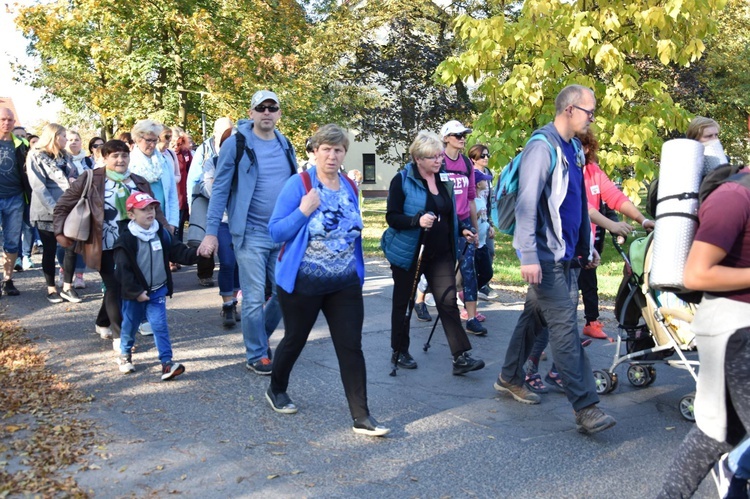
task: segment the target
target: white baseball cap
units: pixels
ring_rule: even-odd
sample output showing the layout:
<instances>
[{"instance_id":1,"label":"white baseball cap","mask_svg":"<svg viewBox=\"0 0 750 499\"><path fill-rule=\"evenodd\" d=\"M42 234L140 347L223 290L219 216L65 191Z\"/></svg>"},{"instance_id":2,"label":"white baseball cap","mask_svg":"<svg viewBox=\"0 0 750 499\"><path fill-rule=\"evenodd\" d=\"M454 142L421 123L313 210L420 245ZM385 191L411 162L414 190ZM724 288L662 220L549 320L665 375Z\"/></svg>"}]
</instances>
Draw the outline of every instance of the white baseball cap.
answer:
<instances>
[{"instance_id":1,"label":"white baseball cap","mask_svg":"<svg viewBox=\"0 0 750 499\"><path fill-rule=\"evenodd\" d=\"M448 135L455 134L459 134L463 133L468 134L472 133L472 129L465 127L462 123L457 120L451 120L444 124L441 128L441 136L444 140Z\"/></svg>"},{"instance_id":2,"label":"white baseball cap","mask_svg":"<svg viewBox=\"0 0 750 499\"><path fill-rule=\"evenodd\" d=\"M278 104L280 103L278 97L274 92L267 90L260 90L253 95L251 101L251 108L254 108L260 104L267 100L271 100Z\"/></svg>"}]
</instances>

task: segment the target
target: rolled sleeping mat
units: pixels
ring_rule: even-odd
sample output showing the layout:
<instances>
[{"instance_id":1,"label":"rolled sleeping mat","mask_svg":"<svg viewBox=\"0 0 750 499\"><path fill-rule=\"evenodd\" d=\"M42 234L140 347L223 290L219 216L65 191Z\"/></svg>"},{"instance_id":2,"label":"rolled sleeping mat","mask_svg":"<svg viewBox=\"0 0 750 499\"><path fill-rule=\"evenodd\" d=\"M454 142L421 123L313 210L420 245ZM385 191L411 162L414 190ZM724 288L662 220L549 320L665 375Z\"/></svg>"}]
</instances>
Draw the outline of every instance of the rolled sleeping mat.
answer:
<instances>
[{"instance_id":1,"label":"rolled sleeping mat","mask_svg":"<svg viewBox=\"0 0 750 499\"><path fill-rule=\"evenodd\" d=\"M654 247L649 279L649 286L655 289L673 292L684 292L683 276L686 260L698 225L698 193L704 170L704 146L700 142L688 139L674 139L664 143L662 147L654 235Z\"/></svg>"},{"instance_id":2,"label":"rolled sleeping mat","mask_svg":"<svg viewBox=\"0 0 750 499\"><path fill-rule=\"evenodd\" d=\"M191 206L188 231L187 232L187 245L191 247L196 247L200 245L205 236L205 230L207 219L207 214L209 199L201 195L193 196L193 200Z\"/></svg>"},{"instance_id":3,"label":"rolled sleeping mat","mask_svg":"<svg viewBox=\"0 0 750 499\"><path fill-rule=\"evenodd\" d=\"M704 150L704 163L703 176L704 176L715 169L719 166L726 164L729 162L726 156L721 142L717 139L704 143L703 142Z\"/></svg>"}]
</instances>

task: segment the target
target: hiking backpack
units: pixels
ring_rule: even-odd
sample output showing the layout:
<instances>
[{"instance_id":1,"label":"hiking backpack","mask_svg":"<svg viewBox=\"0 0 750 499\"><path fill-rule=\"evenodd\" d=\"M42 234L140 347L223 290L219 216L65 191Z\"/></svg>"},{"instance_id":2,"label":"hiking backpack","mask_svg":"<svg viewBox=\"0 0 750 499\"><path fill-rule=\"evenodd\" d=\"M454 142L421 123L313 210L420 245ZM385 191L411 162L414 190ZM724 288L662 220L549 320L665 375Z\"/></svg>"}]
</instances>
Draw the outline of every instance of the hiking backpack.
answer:
<instances>
[{"instance_id":1,"label":"hiking backpack","mask_svg":"<svg viewBox=\"0 0 750 499\"><path fill-rule=\"evenodd\" d=\"M491 210L492 219L495 226L500 232L513 236L515 229L515 207L518 193L519 173L523 151L520 151L502 170L495 188L495 198L492 203ZM527 142L526 146L534 140L542 140L548 145L551 155L549 174L551 174L557 162L557 151L543 132L535 132Z\"/></svg>"}]
</instances>

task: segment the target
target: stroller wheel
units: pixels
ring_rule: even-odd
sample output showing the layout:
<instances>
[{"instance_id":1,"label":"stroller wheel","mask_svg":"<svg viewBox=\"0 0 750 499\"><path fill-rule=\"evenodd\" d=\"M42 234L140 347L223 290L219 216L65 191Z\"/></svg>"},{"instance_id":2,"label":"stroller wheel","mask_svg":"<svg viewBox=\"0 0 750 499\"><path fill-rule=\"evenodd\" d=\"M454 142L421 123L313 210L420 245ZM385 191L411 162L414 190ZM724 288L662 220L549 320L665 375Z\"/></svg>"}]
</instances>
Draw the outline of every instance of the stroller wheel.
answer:
<instances>
[{"instance_id":1,"label":"stroller wheel","mask_svg":"<svg viewBox=\"0 0 750 499\"><path fill-rule=\"evenodd\" d=\"M611 392L616 386L617 382L616 377L614 379L606 370L594 370L593 373L596 385L596 390L597 394L605 394Z\"/></svg>"},{"instance_id":2,"label":"stroller wheel","mask_svg":"<svg viewBox=\"0 0 750 499\"><path fill-rule=\"evenodd\" d=\"M648 381L647 385L653 384L656 379L657 375L657 373L654 367L652 366L648 366L648 370L650 377L649 381Z\"/></svg>"},{"instance_id":3,"label":"stroller wheel","mask_svg":"<svg viewBox=\"0 0 750 499\"><path fill-rule=\"evenodd\" d=\"M627 376L628 380L633 386L638 387L644 387L651 383L651 375L648 368L645 366L637 364L633 364L628 367L627 372Z\"/></svg>"},{"instance_id":4,"label":"stroller wheel","mask_svg":"<svg viewBox=\"0 0 750 499\"><path fill-rule=\"evenodd\" d=\"M682 417L687 420L693 422L695 421L694 406L695 392L689 394L682 397L679 403L679 410Z\"/></svg>"}]
</instances>

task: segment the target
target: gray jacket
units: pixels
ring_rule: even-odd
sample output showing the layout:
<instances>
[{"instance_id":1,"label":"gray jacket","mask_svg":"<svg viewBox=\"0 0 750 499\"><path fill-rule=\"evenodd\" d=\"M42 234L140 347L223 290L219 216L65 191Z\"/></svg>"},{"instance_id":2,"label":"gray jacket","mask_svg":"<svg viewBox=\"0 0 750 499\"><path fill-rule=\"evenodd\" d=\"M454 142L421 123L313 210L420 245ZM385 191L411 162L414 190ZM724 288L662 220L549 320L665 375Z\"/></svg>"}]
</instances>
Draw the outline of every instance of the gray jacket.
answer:
<instances>
[{"instance_id":1,"label":"gray jacket","mask_svg":"<svg viewBox=\"0 0 750 499\"><path fill-rule=\"evenodd\" d=\"M53 213L58 200L63 193L78 176L78 172L70 157L66 152L63 157L55 158L45 151L34 148L27 156L26 168L29 181L32 191L30 207L30 221L33 225L36 221L53 222L54 218Z\"/></svg>"},{"instance_id":2,"label":"gray jacket","mask_svg":"<svg viewBox=\"0 0 750 499\"><path fill-rule=\"evenodd\" d=\"M551 157L549 146L542 140L531 141L524 148L519 171L519 185L515 210L516 226L514 235L513 246L519 252L522 265L537 264L541 261L558 262L564 258L566 246L562 233L562 221L560 215L560 207L567 194L569 177L568 172L569 165L561 148L560 138L552 122L540 129L557 151L557 163L551 174L549 172ZM574 255L588 258L590 251L590 230L585 187L581 185L582 216L580 221L579 238ZM580 143L575 143L579 152L578 167L582 168L585 161Z\"/></svg>"}]
</instances>

